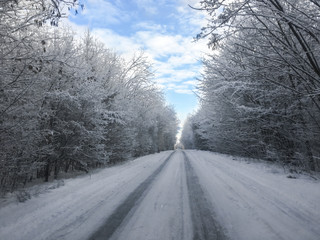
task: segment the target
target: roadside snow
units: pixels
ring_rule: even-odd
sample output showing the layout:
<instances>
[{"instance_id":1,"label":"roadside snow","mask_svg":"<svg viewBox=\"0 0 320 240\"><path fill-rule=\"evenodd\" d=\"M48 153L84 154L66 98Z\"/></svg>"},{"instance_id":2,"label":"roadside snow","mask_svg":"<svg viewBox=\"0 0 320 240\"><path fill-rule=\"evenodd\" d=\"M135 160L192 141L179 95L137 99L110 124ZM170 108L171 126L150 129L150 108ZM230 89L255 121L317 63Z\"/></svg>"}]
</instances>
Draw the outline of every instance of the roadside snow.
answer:
<instances>
[{"instance_id":1,"label":"roadside snow","mask_svg":"<svg viewBox=\"0 0 320 240\"><path fill-rule=\"evenodd\" d=\"M105 220L119 204L123 200L164 161L171 151L158 154L150 155L131 161L119 166L105 169L95 174L66 180L65 185L61 187L33 198L23 203L12 203L0 208L0 239L7 240L28 240L61 239L76 240L87 239Z\"/></svg>"},{"instance_id":2,"label":"roadside snow","mask_svg":"<svg viewBox=\"0 0 320 240\"><path fill-rule=\"evenodd\" d=\"M221 225L226 229L231 239L238 240L277 240L281 239L292 240L320 240L320 186L319 181L308 179L289 179L279 168L276 172L274 167L266 164L259 164L255 163L249 164L243 161L236 161L231 157L225 155L199 151L186 151L199 178L200 183L205 191L213 206Z\"/></svg>"}]
</instances>

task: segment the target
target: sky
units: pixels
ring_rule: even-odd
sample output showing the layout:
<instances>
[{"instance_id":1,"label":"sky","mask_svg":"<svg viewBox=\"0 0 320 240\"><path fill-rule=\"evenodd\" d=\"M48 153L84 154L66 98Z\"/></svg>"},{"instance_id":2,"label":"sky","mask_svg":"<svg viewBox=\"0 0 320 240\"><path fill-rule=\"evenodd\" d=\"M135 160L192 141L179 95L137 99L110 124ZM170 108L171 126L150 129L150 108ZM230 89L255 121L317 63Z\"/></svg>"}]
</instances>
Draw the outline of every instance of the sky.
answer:
<instances>
[{"instance_id":1,"label":"sky","mask_svg":"<svg viewBox=\"0 0 320 240\"><path fill-rule=\"evenodd\" d=\"M129 56L140 50L143 50L153 65L153 70L155 74L155 81L159 88L163 89L167 103L173 106L182 124L189 113L194 112L197 107L198 99L194 93L196 84L202 68L201 59L208 50L205 40L195 42L193 39L200 31L201 27L205 26L206 22L204 13L192 9L187 5L197 6L199 0L82 0L85 9L76 15L70 14L68 21L74 28L83 30L89 28L95 36L105 44L107 48L112 49L120 54Z\"/></svg>"}]
</instances>

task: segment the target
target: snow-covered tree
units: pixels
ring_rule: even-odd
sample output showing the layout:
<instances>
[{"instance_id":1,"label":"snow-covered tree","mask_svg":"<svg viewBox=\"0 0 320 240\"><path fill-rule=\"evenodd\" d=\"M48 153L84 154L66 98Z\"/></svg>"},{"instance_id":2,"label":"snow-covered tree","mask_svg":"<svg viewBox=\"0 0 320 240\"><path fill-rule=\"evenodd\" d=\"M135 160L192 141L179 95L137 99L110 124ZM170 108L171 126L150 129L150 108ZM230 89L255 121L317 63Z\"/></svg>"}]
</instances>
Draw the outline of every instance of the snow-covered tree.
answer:
<instances>
[{"instance_id":1,"label":"snow-covered tree","mask_svg":"<svg viewBox=\"0 0 320 240\"><path fill-rule=\"evenodd\" d=\"M298 165L310 170L319 170L319 162L320 150L318 141L320 134L319 122L320 112L319 83L320 85L319 64L320 38L319 23L320 9L316 1L289 0L237 1L213 1L202 1L202 10L207 11L211 17L207 26L203 28L198 38L209 37L209 45L216 50L204 60L205 72L199 86L203 103L201 108L196 115L197 119L194 124L196 128L195 132L203 138L209 149L222 152L281 161L293 165Z\"/></svg>"},{"instance_id":2,"label":"snow-covered tree","mask_svg":"<svg viewBox=\"0 0 320 240\"><path fill-rule=\"evenodd\" d=\"M12 190L35 178L43 178L46 182L51 177L58 178L60 172L76 171L80 170L88 172L90 169L103 166L161 150L173 149L177 128L177 121L174 111L166 105L162 95L153 83L151 66L142 52L127 60L109 49L93 37L89 31L79 38L70 29L57 27L57 21L66 7L76 7L73 1L0 1L0 72L1 76L0 89L0 139L1 143L0 154L0 183L1 191ZM49 21L53 26L49 26L45 21Z\"/></svg>"}]
</instances>

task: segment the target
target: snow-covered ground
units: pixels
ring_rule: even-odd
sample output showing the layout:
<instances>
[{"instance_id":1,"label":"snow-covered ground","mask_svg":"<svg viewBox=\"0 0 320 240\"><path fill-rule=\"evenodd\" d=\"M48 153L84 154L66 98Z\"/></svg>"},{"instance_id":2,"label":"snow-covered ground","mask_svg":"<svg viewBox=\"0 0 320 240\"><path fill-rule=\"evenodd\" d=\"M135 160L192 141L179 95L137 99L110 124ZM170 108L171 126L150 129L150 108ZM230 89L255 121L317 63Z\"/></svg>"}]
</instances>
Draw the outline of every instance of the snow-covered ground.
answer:
<instances>
[{"instance_id":1,"label":"snow-covered ground","mask_svg":"<svg viewBox=\"0 0 320 240\"><path fill-rule=\"evenodd\" d=\"M159 154L150 155L131 161L119 166L105 169L94 175L81 177L74 179L69 179L65 181L65 186L58 188L27 201L23 203L14 203L6 206L0 209L0 239L3 240L19 239L24 240L38 240L50 239L55 240L62 239L75 240L88 239L114 210L130 193L134 189L154 171L166 158L172 152L163 152Z\"/></svg>"},{"instance_id":2,"label":"snow-covered ground","mask_svg":"<svg viewBox=\"0 0 320 240\"><path fill-rule=\"evenodd\" d=\"M229 238L237 240L252 240L256 239L277 240L283 239L290 240L320 240L320 185L319 181L305 178L299 179L293 179L287 178L282 169L276 169L276 166L258 163L250 163L242 161L236 161L232 158L224 155L197 151L188 151L187 154L199 178L200 183L207 194L219 222L227 231Z\"/></svg>"},{"instance_id":3,"label":"snow-covered ground","mask_svg":"<svg viewBox=\"0 0 320 240\"><path fill-rule=\"evenodd\" d=\"M15 239L31 240L42 239L103 239L104 232L113 227L111 239L193 239L196 235L200 239L210 239L219 230L218 239L251 240L263 239L274 240L282 239L295 240L320 240L320 181L305 177L289 179L282 169L272 165L234 160L229 156L200 151L177 151L169 159L170 151L143 157L118 166L102 170L95 174L66 180L65 185L42 194L23 203L11 203L0 208L0 240ZM215 230L207 229L216 224ZM116 219L114 224L110 216Z\"/></svg>"}]
</instances>

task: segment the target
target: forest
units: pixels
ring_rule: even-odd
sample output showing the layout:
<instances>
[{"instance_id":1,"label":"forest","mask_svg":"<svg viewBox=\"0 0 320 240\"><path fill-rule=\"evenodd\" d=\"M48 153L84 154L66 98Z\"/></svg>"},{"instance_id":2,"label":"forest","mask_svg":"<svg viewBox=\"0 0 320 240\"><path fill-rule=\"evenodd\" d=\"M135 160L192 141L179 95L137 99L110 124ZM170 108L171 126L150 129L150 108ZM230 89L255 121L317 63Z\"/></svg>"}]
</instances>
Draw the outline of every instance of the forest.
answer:
<instances>
[{"instance_id":1,"label":"forest","mask_svg":"<svg viewBox=\"0 0 320 240\"><path fill-rule=\"evenodd\" d=\"M176 141L178 122L174 109L166 104L163 94L156 86L153 80L152 66L143 52L138 52L130 58L124 57L113 51L93 37L89 30L81 36L67 28L58 26L61 18L66 16L70 9L77 14L77 9L83 7L77 0L0 0L0 174L0 192L4 193L18 188L33 180L40 179L47 181L58 178L60 173L81 172L88 172L93 169L120 162L136 157L161 151L172 149Z\"/></svg>"},{"instance_id":2,"label":"forest","mask_svg":"<svg viewBox=\"0 0 320 240\"><path fill-rule=\"evenodd\" d=\"M204 69L202 76L199 80L198 92L201 103L198 111L188 117L182 133L181 141L186 148L207 150L240 156L264 159L289 166L293 169L303 169L309 171L320 171L320 69L319 65L320 57L320 3L316 0L210 0L201 2L201 7L195 10L207 12L208 16L207 24L195 38L206 38L212 51L203 61Z\"/></svg>"},{"instance_id":3,"label":"forest","mask_svg":"<svg viewBox=\"0 0 320 240\"><path fill-rule=\"evenodd\" d=\"M179 122L173 107L167 105L163 94L156 85L151 63L143 52L139 51L130 57L125 57L110 49L92 35L89 30L81 36L70 28L59 26L59 21L70 14L77 14L78 9L84 8L78 0L0 0L0 193L12 191L37 179L47 181L58 178L63 173L84 172L148 154L171 149L176 142ZM320 3L315 0L200 0L200 7L193 10L207 13L207 24L194 39L207 39L210 53L203 58L204 69L198 83L199 109L189 116L183 127L180 142L188 149L198 149L277 162L295 169L303 169L309 171L320 171Z\"/></svg>"}]
</instances>

